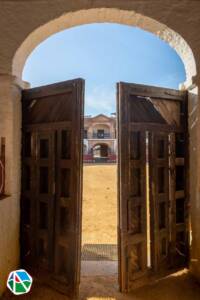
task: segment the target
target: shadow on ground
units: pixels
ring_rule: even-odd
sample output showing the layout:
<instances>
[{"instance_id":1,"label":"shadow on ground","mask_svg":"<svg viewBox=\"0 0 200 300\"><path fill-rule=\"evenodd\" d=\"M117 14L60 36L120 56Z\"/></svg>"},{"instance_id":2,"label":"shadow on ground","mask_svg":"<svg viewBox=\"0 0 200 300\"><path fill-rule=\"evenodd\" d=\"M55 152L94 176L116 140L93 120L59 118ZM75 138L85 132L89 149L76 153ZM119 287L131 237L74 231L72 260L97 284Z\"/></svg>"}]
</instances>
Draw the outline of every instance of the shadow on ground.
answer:
<instances>
[{"instance_id":1,"label":"shadow on ground","mask_svg":"<svg viewBox=\"0 0 200 300\"><path fill-rule=\"evenodd\" d=\"M117 261L118 259L118 249L117 244L97 244L93 243L91 244L84 244L82 247L82 261Z\"/></svg>"},{"instance_id":2,"label":"shadow on ground","mask_svg":"<svg viewBox=\"0 0 200 300\"><path fill-rule=\"evenodd\" d=\"M131 294L124 295L118 292L117 282L117 278L112 276L102 277L83 277L80 287L80 295L79 300L148 300L200 300L200 285L185 271L175 273L155 283L135 290ZM59 293L47 287L43 286L34 286L32 290L29 294L22 296L18 296L17 299L32 300L69 300L66 296ZM16 296L12 295L9 293L2 298L3 300L12 299L16 299Z\"/></svg>"},{"instance_id":3,"label":"shadow on ground","mask_svg":"<svg viewBox=\"0 0 200 300\"><path fill-rule=\"evenodd\" d=\"M132 293L125 295L119 293L117 285L116 278L112 277L97 277L92 280L88 277L83 279L80 290L80 300L94 300L98 299L105 300L130 300L128 299L137 300L200 300L200 285L192 279L186 271L182 271L174 274L163 279L153 284L143 287L136 289Z\"/></svg>"}]
</instances>

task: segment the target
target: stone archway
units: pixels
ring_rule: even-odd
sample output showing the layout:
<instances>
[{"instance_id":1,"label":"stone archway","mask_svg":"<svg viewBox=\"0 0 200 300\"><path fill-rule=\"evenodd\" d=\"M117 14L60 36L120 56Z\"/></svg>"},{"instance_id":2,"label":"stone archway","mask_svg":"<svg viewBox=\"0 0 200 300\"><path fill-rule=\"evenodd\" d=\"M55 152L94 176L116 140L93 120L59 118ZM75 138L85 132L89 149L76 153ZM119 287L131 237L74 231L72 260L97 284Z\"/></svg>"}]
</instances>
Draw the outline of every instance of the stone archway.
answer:
<instances>
[{"instance_id":1,"label":"stone archway","mask_svg":"<svg viewBox=\"0 0 200 300\"><path fill-rule=\"evenodd\" d=\"M68 28L84 24L99 23L116 23L126 25L135 26L152 33L156 35L161 39L168 43L178 54L184 63L186 74L187 84L191 83L192 77L196 76L196 66L193 53L189 45L179 34L163 24L154 19L138 13L134 11L122 10L114 8L90 8L92 9L83 10L67 13L33 30L20 45L14 55L12 67L12 74L21 77L24 65L27 58L36 46L53 34Z\"/></svg>"},{"instance_id":2,"label":"stone archway","mask_svg":"<svg viewBox=\"0 0 200 300\"><path fill-rule=\"evenodd\" d=\"M133 3L126 4L122 1L103 1L100 6L89 1L82 1L78 4L73 6L73 1L54 7L54 5L47 7L43 6L37 1L33 6L33 10L25 4L19 4L17 11L17 18L11 18L11 13L14 5L5 8L4 14L10 25L7 30L5 18L2 18L3 22L1 28L6 28L1 35L1 41L3 40L5 46L0 51L0 69L1 75L0 79L1 87L0 95L1 115L0 133L3 137L6 131L6 156L7 160L6 167L6 192L10 195L10 202L5 201L1 202L0 210L3 216L0 222L0 227L2 230L0 261L0 270L1 268L0 281L4 283L0 286L0 293L5 287L6 277L6 273L17 266L19 258L19 205L20 183L20 146L21 112L20 107L21 87L26 87L21 81L23 67L27 58L36 46L51 35L64 29L83 24L107 22L135 26L148 31L156 35L168 43L178 53L184 64L186 72L187 80L185 87L190 87L189 112L190 148L190 168L194 175L190 188L192 207L191 213L192 219L193 240L191 269L196 277L200 279L200 246L198 242L200 235L200 230L198 229L199 197L199 174L200 162L198 157L198 153L200 145L199 133L199 110L196 85L200 82L197 76L196 62L198 66L200 62L197 56L199 45L195 33L191 25L190 29L183 25L181 30L176 19L178 13L174 5L179 3L172 4L164 10L161 3L152 3L155 1L149 1L148 5L139 5L134 0ZM185 3L182 7L185 16L189 15L188 10L189 4ZM10 223L5 217L12 211L14 222ZM192 8L193 18L195 14L195 8ZM190 37L189 31L195 35ZM9 257L5 262L4 256ZM9 230L9 239L6 237ZM14 248L15 252L8 250ZM195 53L195 60L193 53Z\"/></svg>"}]
</instances>

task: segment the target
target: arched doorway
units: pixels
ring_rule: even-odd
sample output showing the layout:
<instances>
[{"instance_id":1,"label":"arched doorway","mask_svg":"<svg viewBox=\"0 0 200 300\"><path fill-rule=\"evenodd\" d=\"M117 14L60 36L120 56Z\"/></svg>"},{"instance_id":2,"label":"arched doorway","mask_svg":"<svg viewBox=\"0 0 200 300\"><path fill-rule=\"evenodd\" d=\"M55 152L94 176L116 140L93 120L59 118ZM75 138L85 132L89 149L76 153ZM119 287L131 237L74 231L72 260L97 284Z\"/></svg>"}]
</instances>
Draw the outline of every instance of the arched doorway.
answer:
<instances>
[{"instance_id":1,"label":"arched doorway","mask_svg":"<svg viewBox=\"0 0 200 300\"><path fill-rule=\"evenodd\" d=\"M84 22L102 22L106 20L111 21L121 22L126 24L131 23L131 25L138 24L146 29L151 31L156 34L158 34L173 45L177 45L182 39L181 37L164 25L160 27L160 23L155 21L152 24L152 19L136 14L131 9L130 11L126 10L124 11L115 7L116 8L94 8L91 15L88 9L84 10L84 12L74 12L78 18L73 19L73 13L71 13L67 16L63 16L62 18L69 17L70 21L68 25L60 19L56 26L52 19L52 24L48 24L46 28L40 28L39 31L36 29L32 37L30 37L25 41L24 37L20 35L20 39L19 46L24 39L24 44L25 48L18 49L15 58L13 62L13 75L20 77L22 67L27 56L35 46L37 44L46 37L54 32L58 31L64 27L73 26L76 24ZM189 81L192 82L192 77L196 75L196 70L193 55L191 50L187 44L186 51L182 51L184 47L183 45L185 40L180 48L181 56L184 62L188 62L186 67ZM19 163L19 158L17 159L10 153L8 153L8 157L14 171L16 166L20 168L18 165ZM195 153L192 151L199 148L193 145L196 145L194 127L192 127L193 129L191 133L192 138L193 150L191 148L191 153ZM196 167L196 154L194 154L194 158L191 154L192 160L192 165ZM45 22L42 19L41 24L37 25L29 31L33 32L35 28L38 28ZM196 200L195 193L197 187L194 186L193 192L191 188L191 193ZM20 151L18 144L16 142L15 154ZM8 138L12 145L14 139L11 135ZM18 133L20 130L19 122L17 127L13 126L14 129L18 128ZM11 163L15 160L17 165ZM13 195L14 199L17 197L14 193ZM9 181L9 174L8 172L8 183ZM174 29L176 30L176 26L174 25ZM196 230L194 225L194 233ZM163 23L165 18L160 18L163 19ZM34 40L34 34L36 38ZM136 20L133 21L134 17ZM39 33L40 29L42 31ZM197 124L195 128L196 131ZM196 241L194 238L194 243ZM7 204L5 208L7 208ZM195 199L194 202L196 203ZM27 37L27 31L26 34Z\"/></svg>"},{"instance_id":2,"label":"arched doorway","mask_svg":"<svg viewBox=\"0 0 200 300\"><path fill-rule=\"evenodd\" d=\"M134 207L130 207L128 201L127 203L118 206L124 208L124 211L119 212L120 218L120 222L121 222L119 226L121 231L119 234L119 238L120 242L119 246L120 270L119 279L121 291L128 291L132 289L133 283L138 275L142 277L145 273L147 269L146 260L147 256L145 251L147 247L146 242L146 237L147 229L144 229L145 225L145 220L144 213L146 216L146 209L145 205ZM103 159L107 159L108 154L108 150L107 146L98 144L93 148L94 154L93 156L95 160L100 162ZM138 165L136 174L133 174L135 183L136 181L138 186L138 190L135 195L133 191L134 196L141 197L141 175L144 171ZM166 250L168 247L168 235L163 239L158 241L162 243L163 256L167 256L167 252ZM125 173L120 173L120 181L124 175L124 179L125 178L130 171L128 166L124 169L120 166L120 170ZM131 240L136 233L140 235L141 240L139 244L132 240L132 244L129 244L129 239ZM106 135L104 129L100 129L97 133L96 131L97 138L102 138ZM127 140L127 143L121 144L120 157L120 162L122 162L122 155L124 147L129 144L130 140ZM136 225L130 220L132 213L138 224L136 229L135 227ZM131 229L122 228L125 218L128 225ZM127 230L127 240L123 237L122 232ZM74 269L79 269L78 265L79 263L77 259L77 262L73 265ZM62 253L61 257L63 262L68 263L65 261L66 255ZM142 123L140 118L142 113L138 111L139 113L137 122ZM125 263L127 255L129 258L129 266ZM164 94L169 94L174 92L164 90ZM67 274L68 270L63 268L63 275ZM157 118L164 123L166 121L162 120L163 116ZM144 96L143 92L136 95L142 97ZM162 92L158 90L159 97L161 98ZM128 159L124 160L124 165L127 165ZM76 246L75 250L78 255L79 250ZM119 113L122 114L122 107L120 107ZM130 186L131 180L134 180L129 178L128 182ZM162 214L166 216L166 211L165 213L162 209ZM118 95L121 95L121 91L119 88ZM131 108L130 109L130 113L134 113ZM121 130L121 124L119 124L119 130ZM77 284L76 278L73 284ZM168 96L163 99L167 100ZM145 96L149 97L149 94L145 95ZM147 103L147 101L145 105L150 106ZM129 117L128 121L133 117ZM124 188L122 183L120 186ZM143 231L143 235L142 237L141 231ZM155 257L158 253L154 253ZM137 88L140 90L141 86ZM178 97L180 95L175 93ZM127 207L130 208L128 212ZM133 261L136 259L137 263ZM152 123L153 119L150 118ZM134 142L134 148L135 146L135 140ZM139 165L142 162L138 162ZM60 268L58 272L61 272ZM76 188L79 189L78 185ZM79 203L77 207L78 210ZM76 220L79 222L81 220ZM60 266L62 264L59 262ZM122 198L119 199L122 201ZM128 244L128 246L124 247ZM140 126L139 129L140 132ZM77 285L76 288L77 291Z\"/></svg>"},{"instance_id":3,"label":"arched doorway","mask_svg":"<svg viewBox=\"0 0 200 300\"><path fill-rule=\"evenodd\" d=\"M93 158L95 161L96 162L106 162L108 158L109 152L109 146L106 144L96 144L93 148L92 150L93 154Z\"/></svg>"}]
</instances>

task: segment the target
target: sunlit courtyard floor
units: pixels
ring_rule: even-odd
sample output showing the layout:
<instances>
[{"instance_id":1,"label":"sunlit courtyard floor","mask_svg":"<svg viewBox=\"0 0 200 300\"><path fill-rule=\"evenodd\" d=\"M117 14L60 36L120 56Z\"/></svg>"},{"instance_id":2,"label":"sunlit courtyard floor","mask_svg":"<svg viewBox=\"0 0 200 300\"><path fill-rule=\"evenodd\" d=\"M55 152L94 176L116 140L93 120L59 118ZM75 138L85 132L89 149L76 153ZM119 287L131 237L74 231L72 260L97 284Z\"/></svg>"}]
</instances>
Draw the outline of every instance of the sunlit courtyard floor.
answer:
<instances>
[{"instance_id":1,"label":"sunlit courtyard floor","mask_svg":"<svg viewBox=\"0 0 200 300\"><path fill-rule=\"evenodd\" d=\"M116 277L108 276L101 277L97 276L91 277L82 277L80 288L80 293L79 300L149 300L200 300L200 286L195 280L190 277L188 273L184 270L167 277L153 284L142 287L135 290L131 293L126 295L118 292L118 289ZM17 296L17 299L32 300L66 300L70 299L64 295L59 293L52 289L45 286L38 285L38 286L35 285L29 294L22 296ZM10 299L16 299L16 296L9 294L3 297L3 300Z\"/></svg>"},{"instance_id":2,"label":"sunlit courtyard floor","mask_svg":"<svg viewBox=\"0 0 200 300\"><path fill-rule=\"evenodd\" d=\"M116 277L83 277L80 288L80 300L131 300L129 299L138 300L200 300L200 285L195 282L189 275L186 270L184 270L173 274L165 278L150 285L136 289L132 293L126 294L122 294L118 292L118 287Z\"/></svg>"},{"instance_id":3,"label":"sunlit courtyard floor","mask_svg":"<svg viewBox=\"0 0 200 300\"><path fill-rule=\"evenodd\" d=\"M116 187L116 165L104 166L88 166L84 167L84 184L83 207L83 233L81 279L79 294L79 300L172 300L200 300L200 286L189 274L186 270L180 271L160 280L136 289L131 294L121 294L118 289L117 274L116 246L117 242L117 232L116 228L117 224ZM68 300L69 298L48 287L34 281L33 288L29 294L22 296L14 296L9 292L1 299L5 300L9 299L40 300Z\"/></svg>"},{"instance_id":4,"label":"sunlit courtyard floor","mask_svg":"<svg viewBox=\"0 0 200 300\"><path fill-rule=\"evenodd\" d=\"M117 244L117 164L91 164L89 165L84 165L83 170L83 196L82 219L82 245L87 244Z\"/></svg>"}]
</instances>

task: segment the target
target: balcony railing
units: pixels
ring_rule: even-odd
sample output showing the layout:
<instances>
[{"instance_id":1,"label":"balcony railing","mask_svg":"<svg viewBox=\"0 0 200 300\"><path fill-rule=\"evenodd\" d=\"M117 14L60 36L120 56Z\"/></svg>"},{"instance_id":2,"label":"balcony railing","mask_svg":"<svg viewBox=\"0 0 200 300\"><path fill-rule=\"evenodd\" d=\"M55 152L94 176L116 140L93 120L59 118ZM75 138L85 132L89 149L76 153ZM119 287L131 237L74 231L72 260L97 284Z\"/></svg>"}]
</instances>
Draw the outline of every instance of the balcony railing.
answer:
<instances>
[{"instance_id":1,"label":"balcony railing","mask_svg":"<svg viewBox=\"0 0 200 300\"><path fill-rule=\"evenodd\" d=\"M104 139L111 138L111 134L109 133L93 133L92 136L92 138L97 139Z\"/></svg>"}]
</instances>

